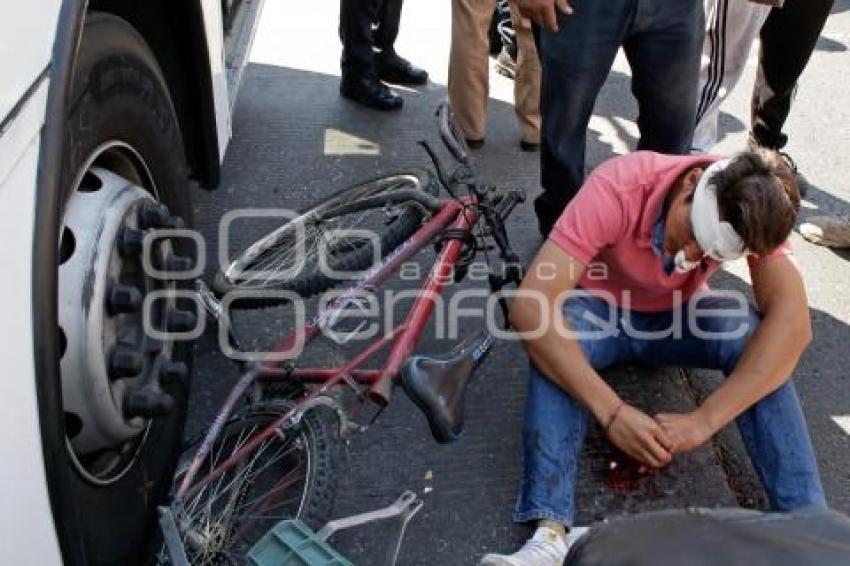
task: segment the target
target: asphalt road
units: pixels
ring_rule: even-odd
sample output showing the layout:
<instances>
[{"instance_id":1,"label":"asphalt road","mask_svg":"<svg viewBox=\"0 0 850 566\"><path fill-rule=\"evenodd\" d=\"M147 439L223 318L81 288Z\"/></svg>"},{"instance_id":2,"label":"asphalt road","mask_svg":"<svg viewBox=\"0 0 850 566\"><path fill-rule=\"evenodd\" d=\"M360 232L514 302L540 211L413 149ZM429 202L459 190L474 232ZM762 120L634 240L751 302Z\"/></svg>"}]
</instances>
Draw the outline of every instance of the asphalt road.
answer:
<instances>
[{"instance_id":1,"label":"asphalt road","mask_svg":"<svg viewBox=\"0 0 850 566\"><path fill-rule=\"evenodd\" d=\"M432 110L444 98L449 46L450 4L408 0L397 49L431 72L433 82L425 88L402 91L406 105L401 113L383 114L356 107L338 97L337 5L332 2L268 1L236 108L232 140L218 191L195 195L195 215L212 251L216 249L219 219L229 210L248 207L299 208L350 183L409 166L423 166L427 160L415 142L424 137L436 142ZM425 508L411 523L400 564L471 564L486 551L512 548L527 532L509 521L519 475L520 436L527 363L517 343L500 343L474 380L467 397L467 430L463 441L446 447L435 444L415 407L400 393L370 431L349 441L350 459L336 508L339 516L370 510L391 503L405 488L425 493ZM850 340L850 303L846 299L850 256L810 245L794 234L794 248L806 278L816 338L794 375L817 451L828 499L834 507L850 513L850 390L844 355ZM791 138L788 149L814 186L802 214L850 213L850 94L846 88L850 81L850 0L839 0L803 80L787 128ZM630 483L610 472L611 450L595 430L589 443L580 486L580 520L585 523L619 513L667 507L733 505L764 506L764 501L733 428L711 446L678 460L664 472ZM486 182L526 188L532 197L539 191L538 157L518 151L519 135L511 105L513 84L493 72L487 143L475 158ZM720 378L710 372L683 373L677 370L622 367L606 374L622 394L648 411L686 410ZM636 145L635 105L629 91L629 70L620 57L598 101L588 136L588 169ZM233 370L210 337L199 341L191 427L202 428L234 377ZM751 59L743 80L724 107L720 154L744 148L754 64ZM342 538L339 545L361 563L374 564L386 543L385 531L369 529ZM515 248L528 261L540 244L530 204L515 213L509 226ZM244 317L241 328L251 342L266 343L283 324L272 311ZM715 280L714 287L747 288L746 267L736 264ZM421 347L426 353L445 350L447 341L431 338ZM262 228L248 225L236 237L245 243ZM465 319L461 330L474 331L481 322ZM339 356L338 352L323 350L320 357Z\"/></svg>"}]
</instances>

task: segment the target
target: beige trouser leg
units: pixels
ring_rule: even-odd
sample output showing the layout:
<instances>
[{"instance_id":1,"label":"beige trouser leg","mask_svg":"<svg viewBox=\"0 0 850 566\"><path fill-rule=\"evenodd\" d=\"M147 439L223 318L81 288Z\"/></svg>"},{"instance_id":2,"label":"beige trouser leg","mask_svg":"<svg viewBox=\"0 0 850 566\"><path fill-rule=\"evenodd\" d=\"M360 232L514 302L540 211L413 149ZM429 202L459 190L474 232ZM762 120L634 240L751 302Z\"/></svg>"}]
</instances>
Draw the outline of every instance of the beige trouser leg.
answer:
<instances>
[{"instance_id":1,"label":"beige trouser leg","mask_svg":"<svg viewBox=\"0 0 850 566\"><path fill-rule=\"evenodd\" d=\"M467 139L483 139L486 131L486 114L489 89L488 77L489 71L489 43L488 30L495 6L495 0L452 0L452 35L448 79L448 89L449 99L453 109L456 124Z\"/></svg>"},{"instance_id":2,"label":"beige trouser leg","mask_svg":"<svg viewBox=\"0 0 850 566\"><path fill-rule=\"evenodd\" d=\"M540 103L541 67L532 32L531 21L521 16L515 5L512 1L510 5L512 21L516 34L516 40L518 48L518 57L514 89L515 109L524 141L532 143L539 143L541 122Z\"/></svg>"}]
</instances>

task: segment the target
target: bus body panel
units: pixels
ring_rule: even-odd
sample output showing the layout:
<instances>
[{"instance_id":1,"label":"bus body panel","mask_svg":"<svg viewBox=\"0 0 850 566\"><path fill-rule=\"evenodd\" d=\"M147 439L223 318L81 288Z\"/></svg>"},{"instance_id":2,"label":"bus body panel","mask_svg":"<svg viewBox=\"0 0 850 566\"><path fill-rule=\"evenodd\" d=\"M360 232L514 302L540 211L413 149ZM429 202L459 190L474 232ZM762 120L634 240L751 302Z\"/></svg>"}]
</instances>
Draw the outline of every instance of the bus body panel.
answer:
<instances>
[{"instance_id":1,"label":"bus body panel","mask_svg":"<svg viewBox=\"0 0 850 566\"><path fill-rule=\"evenodd\" d=\"M0 149L0 261L4 268L0 283L0 310L2 317L0 352L4 374L0 384L0 445L2 449L3 470L0 479L0 544L3 563L45 566L60 565L62 561L48 493L35 383L35 358L40 354L33 349L33 306L32 283L34 227L40 145L50 82L50 63L62 0L30 0L8 7L15 17L0 18ZM219 157L223 158L231 133L230 101L225 65L224 43L220 0L199 0L203 14L213 91Z\"/></svg>"},{"instance_id":2,"label":"bus body panel","mask_svg":"<svg viewBox=\"0 0 850 566\"><path fill-rule=\"evenodd\" d=\"M6 124L10 116L24 99L36 80L48 66L50 60L60 4L60 0L29 0L25 2L12 3L4 8L8 15L0 19L0 69L2 76L0 83L0 122ZM5 132L0 132L1 137Z\"/></svg>"},{"instance_id":3,"label":"bus body panel","mask_svg":"<svg viewBox=\"0 0 850 566\"><path fill-rule=\"evenodd\" d=\"M32 317L32 249L35 206L35 193L41 129L47 97L48 83L46 78L22 106L15 119L9 123L0 141L0 159L5 169L0 184L0 263L4 267L0 283L0 310L3 314L0 353L2 357L3 377L0 381L0 397L4 406L0 412L0 444L3 450L3 470L0 482L0 546L3 550L3 563L47 566L61 563L59 550L46 481L34 376L34 363Z\"/></svg>"}]
</instances>

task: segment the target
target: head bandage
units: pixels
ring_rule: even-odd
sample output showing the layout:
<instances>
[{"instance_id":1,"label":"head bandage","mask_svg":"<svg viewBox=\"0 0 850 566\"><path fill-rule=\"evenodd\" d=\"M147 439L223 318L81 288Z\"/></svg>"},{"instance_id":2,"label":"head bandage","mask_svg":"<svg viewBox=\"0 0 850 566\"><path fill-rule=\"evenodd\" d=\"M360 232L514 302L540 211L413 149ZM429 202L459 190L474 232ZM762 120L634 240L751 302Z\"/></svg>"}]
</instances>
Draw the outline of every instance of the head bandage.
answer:
<instances>
[{"instance_id":1,"label":"head bandage","mask_svg":"<svg viewBox=\"0 0 850 566\"><path fill-rule=\"evenodd\" d=\"M729 222L721 221L716 193L716 187L712 182L714 176L728 166L731 160L721 160L713 164L705 170L695 189L693 199L691 211L691 221L695 238L703 252L714 260L722 262L737 259L746 253L745 244Z\"/></svg>"}]
</instances>

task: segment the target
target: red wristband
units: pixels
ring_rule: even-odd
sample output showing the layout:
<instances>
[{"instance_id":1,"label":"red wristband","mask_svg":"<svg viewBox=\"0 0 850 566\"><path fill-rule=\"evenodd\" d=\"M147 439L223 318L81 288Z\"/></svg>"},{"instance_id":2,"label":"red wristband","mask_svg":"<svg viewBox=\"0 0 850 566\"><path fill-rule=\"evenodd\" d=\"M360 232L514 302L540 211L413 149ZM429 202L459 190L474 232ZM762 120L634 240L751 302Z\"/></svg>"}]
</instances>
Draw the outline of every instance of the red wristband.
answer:
<instances>
[{"instance_id":1,"label":"red wristband","mask_svg":"<svg viewBox=\"0 0 850 566\"><path fill-rule=\"evenodd\" d=\"M615 421L619 414L622 409L626 404L623 400L620 403L610 415L604 428L606 432L607 432Z\"/></svg>"}]
</instances>

